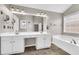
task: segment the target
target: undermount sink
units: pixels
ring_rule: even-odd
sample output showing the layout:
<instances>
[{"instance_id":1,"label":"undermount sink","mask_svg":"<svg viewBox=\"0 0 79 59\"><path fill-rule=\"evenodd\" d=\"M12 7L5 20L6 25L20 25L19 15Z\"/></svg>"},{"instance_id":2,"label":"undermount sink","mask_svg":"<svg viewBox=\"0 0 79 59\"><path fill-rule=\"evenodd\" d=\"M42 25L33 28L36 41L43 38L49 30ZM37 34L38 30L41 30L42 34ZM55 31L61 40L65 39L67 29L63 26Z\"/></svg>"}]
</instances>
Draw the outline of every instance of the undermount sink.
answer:
<instances>
[{"instance_id":1,"label":"undermount sink","mask_svg":"<svg viewBox=\"0 0 79 59\"><path fill-rule=\"evenodd\" d=\"M14 33L18 35L19 33L18 32Z\"/></svg>"}]
</instances>

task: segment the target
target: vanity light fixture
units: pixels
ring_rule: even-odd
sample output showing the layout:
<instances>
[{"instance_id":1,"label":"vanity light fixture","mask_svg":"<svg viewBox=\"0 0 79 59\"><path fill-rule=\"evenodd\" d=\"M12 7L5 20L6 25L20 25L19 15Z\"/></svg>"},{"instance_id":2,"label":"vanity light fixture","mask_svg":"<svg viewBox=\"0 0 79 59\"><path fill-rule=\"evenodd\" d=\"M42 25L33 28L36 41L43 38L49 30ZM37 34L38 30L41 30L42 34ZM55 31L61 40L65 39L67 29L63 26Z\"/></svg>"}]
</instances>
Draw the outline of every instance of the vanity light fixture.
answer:
<instances>
[{"instance_id":1,"label":"vanity light fixture","mask_svg":"<svg viewBox=\"0 0 79 59\"><path fill-rule=\"evenodd\" d=\"M22 8L21 12L24 13L24 10Z\"/></svg>"},{"instance_id":2,"label":"vanity light fixture","mask_svg":"<svg viewBox=\"0 0 79 59\"><path fill-rule=\"evenodd\" d=\"M24 13L24 10L21 10L18 8L11 7L10 9L11 11L15 11Z\"/></svg>"},{"instance_id":3,"label":"vanity light fixture","mask_svg":"<svg viewBox=\"0 0 79 59\"><path fill-rule=\"evenodd\" d=\"M36 14L38 15L42 15L47 16L47 14L43 12L39 12L39 13Z\"/></svg>"},{"instance_id":4,"label":"vanity light fixture","mask_svg":"<svg viewBox=\"0 0 79 59\"><path fill-rule=\"evenodd\" d=\"M11 7L10 10L14 11L16 9L13 7Z\"/></svg>"},{"instance_id":5,"label":"vanity light fixture","mask_svg":"<svg viewBox=\"0 0 79 59\"><path fill-rule=\"evenodd\" d=\"M19 8L14 9L19 12L20 11Z\"/></svg>"}]
</instances>

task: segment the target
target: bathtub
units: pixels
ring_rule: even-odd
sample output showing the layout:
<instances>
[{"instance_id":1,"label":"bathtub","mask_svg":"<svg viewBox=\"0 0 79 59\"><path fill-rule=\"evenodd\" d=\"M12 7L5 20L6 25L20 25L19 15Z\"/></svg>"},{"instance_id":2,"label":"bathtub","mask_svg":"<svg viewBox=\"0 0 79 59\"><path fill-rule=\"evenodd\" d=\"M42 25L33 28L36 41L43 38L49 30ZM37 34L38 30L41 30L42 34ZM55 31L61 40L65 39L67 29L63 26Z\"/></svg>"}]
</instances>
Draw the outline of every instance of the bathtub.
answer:
<instances>
[{"instance_id":1,"label":"bathtub","mask_svg":"<svg viewBox=\"0 0 79 59\"><path fill-rule=\"evenodd\" d=\"M79 55L79 38L77 37L68 36L64 35L55 35L51 38L53 38L52 43L54 44L63 50L72 55Z\"/></svg>"}]
</instances>

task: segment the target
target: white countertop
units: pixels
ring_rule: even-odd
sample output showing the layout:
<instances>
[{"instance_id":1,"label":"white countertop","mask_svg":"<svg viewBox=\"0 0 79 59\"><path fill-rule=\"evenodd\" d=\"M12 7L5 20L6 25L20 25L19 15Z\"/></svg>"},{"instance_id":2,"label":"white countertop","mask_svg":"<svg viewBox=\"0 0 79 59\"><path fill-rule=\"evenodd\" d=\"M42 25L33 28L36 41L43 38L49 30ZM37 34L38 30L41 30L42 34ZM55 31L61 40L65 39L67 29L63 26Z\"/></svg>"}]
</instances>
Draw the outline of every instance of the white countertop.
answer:
<instances>
[{"instance_id":1,"label":"white countertop","mask_svg":"<svg viewBox=\"0 0 79 59\"><path fill-rule=\"evenodd\" d=\"M70 38L75 38L73 36L65 35L53 35L53 37L60 38L68 39L67 38L69 39Z\"/></svg>"},{"instance_id":2,"label":"white countertop","mask_svg":"<svg viewBox=\"0 0 79 59\"><path fill-rule=\"evenodd\" d=\"M79 39L79 37L76 37L68 35L53 35L53 37L60 38L66 38L64 39L71 38L71 39L74 38Z\"/></svg>"},{"instance_id":3,"label":"white countertop","mask_svg":"<svg viewBox=\"0 0 79 59\"><path fill-rule=\"evenodd\" d=\"M13 32L14 33L9 32L11 33L1 33L0 36L13 36L24 35L38 35L47 34L47 32L41 32L43 33L39 32L20 32L17 34Z\"/></svg>"}]
</instances>

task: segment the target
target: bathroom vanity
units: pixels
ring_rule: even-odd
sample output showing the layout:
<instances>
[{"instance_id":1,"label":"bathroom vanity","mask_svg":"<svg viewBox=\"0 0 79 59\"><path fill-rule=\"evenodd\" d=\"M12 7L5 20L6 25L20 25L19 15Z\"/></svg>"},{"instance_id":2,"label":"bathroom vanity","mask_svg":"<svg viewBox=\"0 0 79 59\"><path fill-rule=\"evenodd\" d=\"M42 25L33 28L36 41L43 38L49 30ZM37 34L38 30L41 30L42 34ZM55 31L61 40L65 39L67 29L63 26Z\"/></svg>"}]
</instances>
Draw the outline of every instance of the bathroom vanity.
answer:
<instances>
[{"instance_id":1,"label":"bathroom vanity","mask_svg":"<svg viewBox=\"0 0 79 59\"><path fill-rule=\"evenodd\" d=\"M33 46L37 47L35 48L37 49L50 48L51 44L51 40L49 39L51 39L50 35L49 35L46 33L40 33L36 32L38 33L21 33L17 34L13 33L4 33L0 35L0 40L1 44L0 48L1 47L0 53L3 54L11 54L20 53L24 52L25 48L26 47Z\"/></svg>"},{"instance_id":2,"label":"bathroom vanity","mask_svg":"<svg viewBox=\"0 0 79 59\"><path fill-rule=\"evenodd\" d=\"M24 41L21 36L15 35L6 35L8 36L4 35L1 35L0 39L1 43L1 52L0 53L3 54L11 54L24 52Z\"/></svg>"},{"instance_id":3,"label":"bathroom vanity","mask_svg":"<svg viewBox=\"0 0 79 59\"><path fill-rule=\"evenodd\" d=\"M48 17L45 15L32 14L20 12L15 11L11 11L4 6L3 5L2 7L3 9L1 10L0 11L0 16L3 16L3 18L0 17L0 54L10 54L23 53L25 49L25 47L34 46L36 47L36 49L50 48L51 44L51 38L49 34L47 32L47 21ZM6 8L4 9L3 7L4 7ZM5 11L7 12L4 12Z\"/></svg>"}]
</instances>

